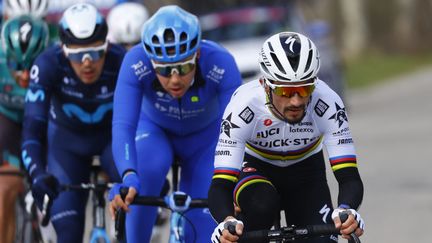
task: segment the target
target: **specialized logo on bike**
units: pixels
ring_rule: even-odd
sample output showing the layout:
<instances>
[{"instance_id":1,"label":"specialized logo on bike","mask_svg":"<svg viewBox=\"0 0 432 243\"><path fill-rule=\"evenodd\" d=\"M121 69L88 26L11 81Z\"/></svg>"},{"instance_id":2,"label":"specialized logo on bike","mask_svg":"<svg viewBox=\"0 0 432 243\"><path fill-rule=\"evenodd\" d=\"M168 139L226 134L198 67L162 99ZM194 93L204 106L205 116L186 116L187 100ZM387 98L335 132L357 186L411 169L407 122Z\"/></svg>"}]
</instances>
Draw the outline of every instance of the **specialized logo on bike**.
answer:
<instances>
[{"instance_id":1,"label":"specialized logo on bike","mask_svg":"<svg viewBox=\"0 0 432 243\"><path fill-rule=\"evenodd\" d=\"M104 117L107 112L112 111L113 105L112 101L109 103L100 105L96 110L95 112L91 113L89 113L85 111L78 106L74 104L65 104L61 107L66 115L71 118L75 115L81 122L89 124L99 123Z\"/></svg>"},{"instance_id":2,"label":"specialized logo on bike","mask_svg":"<svg viewBox=\"0 0 432 243\"><path fill-rule=\"evenodd\" d=\"M346 115L345 108L346 107L342 108L336 103L335 102L336 109L336 113L332 115L329 119L329 120L334 119L336 123L337 121L338 123L338 127L340 128L344 122L344 121L348 122L347 116Z\"/></svg>"},{"instance_id":3,"label":"specialized logo on bike","mask_svg":"<svg viewBox=\"0 0 432 243\"><path fill-rule=\"evenodd\" d=\"M229 137L230 137L230 133L231 129L239 128L240 127L231 122L232 113L231 113L222 121L220 133L224 133Z\"/></svg>"}]
</instances>

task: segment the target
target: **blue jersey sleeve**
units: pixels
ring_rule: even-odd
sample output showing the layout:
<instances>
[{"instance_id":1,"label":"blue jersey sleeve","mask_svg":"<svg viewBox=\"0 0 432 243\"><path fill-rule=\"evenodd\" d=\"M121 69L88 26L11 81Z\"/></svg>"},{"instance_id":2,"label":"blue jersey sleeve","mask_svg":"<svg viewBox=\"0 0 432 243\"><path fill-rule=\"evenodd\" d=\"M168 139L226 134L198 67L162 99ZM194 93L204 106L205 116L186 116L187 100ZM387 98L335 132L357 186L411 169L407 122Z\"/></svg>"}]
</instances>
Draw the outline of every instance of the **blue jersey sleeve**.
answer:
<instances>
[{"instance_id":1,"label":"blue jersey sleeve","mask_svg":"<svg viewBox=\"0 0 432 243\"><path fill-rule=\"evenodd\" d=\"M224 110L228 103L231 97L234 92L242 83L241 74L235 61L233 56L229 52L219 45L211 41L204 40L204 42L208 47L209 51L206 53L202 52L201 63L203 67L203 74L208 81L217 83L217 89L220 111L220 118L223 114Z\"/></svg>"},{"instance_id":2,"label":"blue jersey sleeve","mask_svg":"<svg viewBox=\"0 0 432 243\"><path fill-rule=\"evenodd\" d=\"M131 51L126 54L121 66L114 95L114 107L112 132L113 136L113 153L116 165L120 175L123 176L123 173L128 170L136 170L136 158L135 137L136 129L140 112L143 92L142 87L138 79L140 65L142 65L142 61L135 57L136 52Z\"/></svg>"},{"instance_id":3,"label":"blue jersey sleeve","mask_svg":"<svg viewBox=\"0 0 432 243\"><path fill-rule=\"evenodd\" d=\"M222 107L220 116L222 116L225 109L225 108L229 102L234 92L241 84L242 83L241 74L233 57L227 53L226 52L224 59L222 60L224 60L222 65L225 66L226 74L224 82L221 82L220 86L219 87L219 102L221 109Z\"/></svg>"},{"instance_id":4,"label":"blue jersey sleeve","mask_svg":"<svg viewBox=\"0 0 432 243\"><path fill-rule=\"evenodd\" d=\"M25 97L25 106L23 126L22 137L22 158L25 166L31 176L33 176L37 173L44 171L45 164L44 157L45 156L44 149L47 131L48 112L50 104L50 100L55 72L53 72L52 67L54 66L53 61L45 51L35 61L30 72L30 84Z\"/></svg>"}]
</instances>

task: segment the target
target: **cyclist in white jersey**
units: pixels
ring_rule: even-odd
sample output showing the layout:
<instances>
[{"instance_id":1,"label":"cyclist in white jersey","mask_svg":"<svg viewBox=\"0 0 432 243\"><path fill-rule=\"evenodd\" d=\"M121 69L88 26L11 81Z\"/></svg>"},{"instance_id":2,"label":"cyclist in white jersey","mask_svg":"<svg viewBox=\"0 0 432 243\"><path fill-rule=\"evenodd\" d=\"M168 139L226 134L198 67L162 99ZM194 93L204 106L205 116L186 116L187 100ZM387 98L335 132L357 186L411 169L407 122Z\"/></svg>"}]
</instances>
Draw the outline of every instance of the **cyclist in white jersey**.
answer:
<instances>
[{"instance_id":1,"label":"cyclist in white jersey","mask_svg":"<svg viewBox=\"0 0 432 243\"><path fill-rule=\"evenodd\" d=\"M215 220L219 223L212 236L212 242L237 242L238 236L228 233L227 224L234 224L239 236L244 231L270 229L279 214L280 210L284 210L287 225L299 225L333 223L339 228L343 238L349 238L349 233L354 232L359 236L363 233L364 223L357 211L363 198L363 184L357 168L356 154L345 107L340 97L323 81L316 76L320 66L319 53L312 41L302 34L291 32L280 32L265 41L259 56L259 61L263 78L244 84L234 93L224 113L219 139L215 154L214 173L208 197L210 210ZM326 180L323 144L326 148L331 167L339 184L338 207L333 209L329 188ZM299 241L311 243L338 242L335 236ZM343 211L348 211L351 216L341 225L339 213Z\"/></svg>"}]
</instances>

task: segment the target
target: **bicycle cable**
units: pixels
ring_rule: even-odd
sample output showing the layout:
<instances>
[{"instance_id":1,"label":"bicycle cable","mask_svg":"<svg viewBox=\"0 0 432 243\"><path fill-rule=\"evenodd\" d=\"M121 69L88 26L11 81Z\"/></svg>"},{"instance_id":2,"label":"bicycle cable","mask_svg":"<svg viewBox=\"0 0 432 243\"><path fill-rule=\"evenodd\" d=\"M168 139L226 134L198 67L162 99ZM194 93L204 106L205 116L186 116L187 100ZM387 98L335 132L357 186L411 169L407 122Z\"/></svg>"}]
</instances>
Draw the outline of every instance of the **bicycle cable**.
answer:
<instances>
[{"instance_id":1,"label":"bicycle cable","mask_svg":"<svg viewBox=\"0 0 432 243\"><path fill-rule=\"evenodd\" d=\"M184 216L186 215L184 214L191 210L187 210L183 212L177 212L180 216L177 221L177 227L181 227L180 226L181 221L180 223L181 218L183 218L190 224L193 231L193 235L194 237L193 243L198 243L196 242L197 240L197 234L196 229L194 225L191 220L188 217ZM171 210L172 212L174 211L172 210Z\"/></svg>"}]
</instances>

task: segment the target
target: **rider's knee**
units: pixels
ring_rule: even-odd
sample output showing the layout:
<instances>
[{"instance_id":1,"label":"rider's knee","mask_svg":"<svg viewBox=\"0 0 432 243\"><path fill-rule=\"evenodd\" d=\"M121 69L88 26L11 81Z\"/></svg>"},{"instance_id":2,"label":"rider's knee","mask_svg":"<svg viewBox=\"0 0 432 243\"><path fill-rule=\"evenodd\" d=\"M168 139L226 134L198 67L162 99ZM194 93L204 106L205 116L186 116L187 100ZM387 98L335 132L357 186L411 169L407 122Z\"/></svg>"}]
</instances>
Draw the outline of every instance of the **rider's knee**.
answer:
<instances>
[{"instance_id":1,"label":"rider's knee","mask_svg":"<svg viewBox=\"0 0 432 243\"><path fill-rule=\"evenodd\" d=\"M278 193L272 185L268 183L254 183L244 188L238 195L238 203L241 210L242 215L247 218L247 221L255 221L250 225L259 225L259 227L271 227L275 219L280 211L280 201Z\"/></svg>"}]
</instances>

